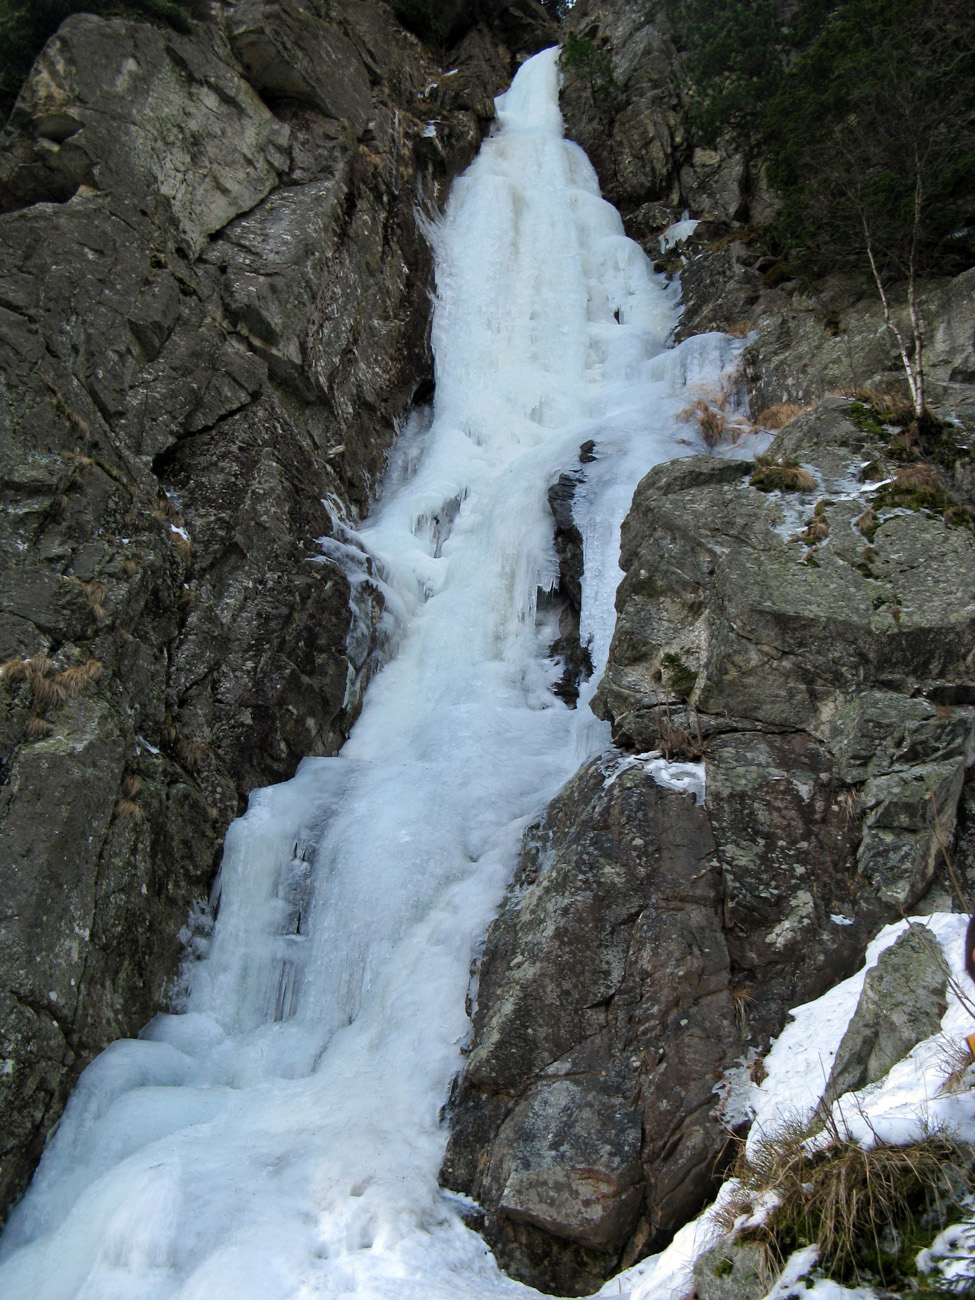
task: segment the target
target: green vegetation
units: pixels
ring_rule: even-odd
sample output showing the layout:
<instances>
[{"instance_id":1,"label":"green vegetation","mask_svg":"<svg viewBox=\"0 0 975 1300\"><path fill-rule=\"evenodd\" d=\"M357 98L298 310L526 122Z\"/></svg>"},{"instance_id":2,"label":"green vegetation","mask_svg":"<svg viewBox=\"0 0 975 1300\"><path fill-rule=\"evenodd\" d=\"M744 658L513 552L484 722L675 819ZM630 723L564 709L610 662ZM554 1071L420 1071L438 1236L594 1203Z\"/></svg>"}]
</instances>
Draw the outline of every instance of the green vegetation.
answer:
<instances>
[{"instance_id":1,"label":"green vegetation","mask_svg":"<svg viewBox=\"0 0 975 1300\"><path fill-rule=\"evenodd\" d=\"M668 652L663 655L661 662L661 667L667 674L668 682L671 688L679 698L686 701L692 693L697 680L698 673L684 662L679 653L675 652Z\"/></svg>"},{"instance_id":2,"label":"green vegetation","mask_svg":"<svg viewBox=\"0 0 975 1300\"><path fill-rule=\"evenodd\" d=\"M191 23L187 13L173 0L76 0L0 0L0 116L6 117L34 60L61 23L73 13L82 12L102 15L127 14L165 23L183 34L191 30Z\"/></svg>"},{"instance_id":3,"label":"green vegetation","mask_svg":"<svg viewBox=\"0 0 975 1300\"><path fill-rule=\"evenodd\" d=\"M883 484L877 491L874 498L874 509L879 510L885 507L925 511L937 515L949 525L965 527L975 531L975 510L969 505L962 502L945 488L936 466L929 463L919 463L899 471L891 482Z\"/></svg>"},{"instance_id":4,"label":"green vegetation","mask_svg":"<svg viewBox=\"0 0 975 1300\"><path fill-rule=\"evenodd\" d=\"M448 0L391 0L391 7L403 25L426 41L436 44L442 43L447 36L452 19L456 12L456 6Z\"/></svg>"},{"instance_id":5,"label":"green vegetation","mask_svg":"<svg viewBox=\"0 0 975 1300\"><path fill-rule=\"evenodd\" d=\"M773 0L661 0L681 48L693 91L689 125L698 142L709 143L728 130L755 163L764 163L783 204L768 234L771 252L810 276L848 263L870 273L883 305L886 323L896 337L916 416L925 413L922 334L914 297L918 274L955 272L975 262L975 201L970 180L975 170L975 5L959 0L804 0L792 7ZM898 281L907 285L908 326L900 324L890 305L890 286Z\"/></svg>"},{"instance_id":6,"label":"green vegetation","mask_svg":"<svg viewBox=\"0 0 975 1300\"><path fill-rule=\"evenodd\" d=\"M456 0L390 0L391 7L402 24L430 45L441 46L452 36L456 39L458 28L463 29L465 17L469 26L476 13L475 6L468 4L458 4ZM556 21L561 21L569 6L568 0L541 0L541 4Z\"/></svg>"},{"instance_id":7,"label":"green vegetation","mask_svg":"<svg viewBox=\"0 0 975 1300\"><path fill-rule=\"evenodd\" d=\"M564 68L575 70L581 73L587 84L592 102L596 106L605 101L619 88L614 75L611 60L607 52L590 39L580 36L575 31L569 31L562 47L560 62Z\"/></svg>"}]
</instances>

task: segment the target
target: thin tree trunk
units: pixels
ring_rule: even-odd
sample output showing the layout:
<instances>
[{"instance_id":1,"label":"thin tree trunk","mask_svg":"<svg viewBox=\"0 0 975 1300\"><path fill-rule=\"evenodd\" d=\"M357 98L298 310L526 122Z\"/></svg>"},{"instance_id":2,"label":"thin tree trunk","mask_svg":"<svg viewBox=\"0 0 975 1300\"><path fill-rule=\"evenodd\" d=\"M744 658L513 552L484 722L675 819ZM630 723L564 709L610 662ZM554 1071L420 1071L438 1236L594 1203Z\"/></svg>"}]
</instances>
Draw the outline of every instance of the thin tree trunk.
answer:
<instances>
[{"instance_id":1,"label":"thin tree trunk","mask_svg":"<svg viewBox=\"0 0 975 1300\"><path fill-rule=\"evenodd\" d=\"M915 362L912 363L904 335L893 319L886 290L875 259L869 229L864 221L864 229L867 241L866 250L874 280L883 306L885 325L895 337L907 380L915 415L919 418L924 412L923 383L919 369L916 364L919 359L915 353ZM912 260L909 293L911 300L912 322L917 329L916 307L914 303L914 269ZM917 346L917 336L915 332L915 346Z\"/></svg>"}]
</instances>

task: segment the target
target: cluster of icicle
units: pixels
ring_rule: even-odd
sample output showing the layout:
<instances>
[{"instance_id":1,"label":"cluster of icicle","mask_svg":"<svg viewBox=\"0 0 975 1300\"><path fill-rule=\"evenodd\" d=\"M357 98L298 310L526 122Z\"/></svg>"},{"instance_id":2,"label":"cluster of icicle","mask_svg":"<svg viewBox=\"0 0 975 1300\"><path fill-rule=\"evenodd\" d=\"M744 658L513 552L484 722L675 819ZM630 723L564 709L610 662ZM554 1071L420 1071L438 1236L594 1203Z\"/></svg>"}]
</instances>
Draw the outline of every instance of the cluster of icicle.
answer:
<instances>
[{"instance_id":1,"label":"cluster of icicle","mask_svg":"<svg viewBox=\"0 0 975 1300\"><path fill-rule=\"evenodd\" d=\"M554 695L552 605L538 599L558 578L547 489L561 473L578 470L580 444L595 443L575 500L586 552L582 630L599 677L612 635L620 527L637 482L654 463L700 448L677 416L695 384L718 383L737 344L712 334L666 351L676 313L675 290L661 281L604 200L583 151L563 138L555 49L528 61L497 105L497 124L436 225L436 406L413 420L394 454L378 508L343 544L369 554L386 593L396 653L369 687L361 717L340 757L306 760L289 783L256 792L228 836L219 883L219 910L207 959L194 964L182 1013L158 1016L137 1041L117 1041L86 1071L4 1240L0 1292L8 1300L287 1300L342 1296L472 1300L530 1294L504 1276L436 1184L445 1138L439 1114L470 1028L464 1008L472 952L500 903L525 827L585 758L609 745L608 733L586 707L591 683L573 711Z\"/></svg>"}]
</instances>

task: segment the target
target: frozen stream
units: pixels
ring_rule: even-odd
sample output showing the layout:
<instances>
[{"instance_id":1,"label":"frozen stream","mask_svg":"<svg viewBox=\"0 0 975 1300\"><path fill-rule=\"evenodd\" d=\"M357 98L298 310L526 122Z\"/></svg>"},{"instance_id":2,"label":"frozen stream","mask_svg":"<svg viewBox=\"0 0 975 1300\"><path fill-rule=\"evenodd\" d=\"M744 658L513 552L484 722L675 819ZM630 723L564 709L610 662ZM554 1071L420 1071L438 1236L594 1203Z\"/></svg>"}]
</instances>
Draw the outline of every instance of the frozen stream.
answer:
<instances>
[{"instance_id":1,"label":"frozen stream","mask_svg":"<svg viewBox=\"0 0 975 1300\"><path fill-rule=\"evenodd\" d=\"M557 577L546 491L561 472L576 470L581 443L597 444L577 500L586 549L583 634L591 639L597 681L613 627L619 528L636 484L652 463L700 448L690 424L674 422L695 383L716 383L738 345L720 335L703 336L667 353L676 301L605 203L583 151L562 139L556 50L527 62L498 104L498 127L455 190L437 230L436 404L430 429L408 435L379 507L358 536L382 571L400 620L397 655L372 684L360 719L340 758L306 760L291 782L253 794L247 814L230 829L222 870L219 914L209 958L193 969L186 1013L158 1017L137 1041L116 1042L86 1072L4 1241L0 1293L6 1300L223 1300L351 1296L471 1300L535 1294L503 1277L436 1183L446 1134L437 1119L469 1030L463 1003L472 951L501 901L523 829L586 757L609 743L585 704L572 711L551 693L560 669L546 656L555 631L535 600Z\"/></svg>"}]
</instances>

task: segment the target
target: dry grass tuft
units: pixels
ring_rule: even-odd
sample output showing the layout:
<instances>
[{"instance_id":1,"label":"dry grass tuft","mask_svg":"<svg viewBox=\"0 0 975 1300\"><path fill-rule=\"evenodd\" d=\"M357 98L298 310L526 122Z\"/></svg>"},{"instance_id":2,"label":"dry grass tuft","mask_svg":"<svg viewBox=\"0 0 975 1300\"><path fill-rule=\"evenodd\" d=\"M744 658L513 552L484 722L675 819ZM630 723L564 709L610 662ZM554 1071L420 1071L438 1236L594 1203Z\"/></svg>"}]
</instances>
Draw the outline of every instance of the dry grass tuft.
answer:
<instances>
[{"instance_id":1,"label":"dry grass tuft","mask_svg":"<svg viewBox=\"0 0 975 1300\"><path fill-rule=\"evenodd\" d=\"M897 424L913 422L914 410L910 401L905 395L870 389L860 389L845 394L871 408L889 423Z\"/></svg>"},{"instance_id":2,"label":"dry grass tuft","mask_svg":"<svg viewBox=\"0 0 975 1300\"><path fill-rule=\"evenodd\" d=\"M754 321L747 319L735 323L727 327L724 332L735 338L744 338L756 328Z\"/></svg>"},{"instance_id":3,"label":"dry grass tuft","mask_svg":"<svg viewBox=\"0 0 975 1300\"><path fill-rule=\"evenodd\" d=\"M822 499L815 505L813 519L808 522L801 536L801 540L810 545L816 544L824 540L829 536L830 528L825 512L829 503L826 499Z\"/></svg>"},{"instance_id":4,"label":"dry grass tuft","mask_svg":"<svg viewBox=\"0 0 975 1300\"><path fill-rule=\"evenodd\" d=\"M863 798L862 791L851 787L841 791L837 798L837 803L845 818L846 822L850 825L856 825L861 819L863 812Z\"/></svg>"},{"instance_id":5,"label":"dry grass tuft","mask_svg":"<svg viewBox=\"0 0 975 1300\"><path fill-rule=\"evenodd\" d=\"M975 1062L966 1041L961 1043L943 1035L937 1045L937 1059L944 1073L944 1078L939 1088L939 1094L956 1093L969 1090L972 1082L965 1080Z\"/></svg>"},{"instance_id":6,"label":"dry grass tuft","mask_svg":"<svg viewBox=\"0 0 975 1300\"><path fill-rule=\"evenodd\" d=\"M174 547L187 567L190 565L192 558L192 546L189 538L182 533L173 530L170 535L171 542Z\"/></svg>"},{"instance_id":7,"label":"dry grass tuft","mask_svg":"<svg viewBox=\"0 0 975 1300\"><path fill-rule=\"evenodd\" d=\"M801 413L811 408L807 405L801 405L793 403L780 403L771 406L762 411L757 420L757 424L763 428L771 430L779 430L783 428Z\"/></svg>"},{"instance_id":8,"label":"dry grass tuft","mask_svg":"<svg viewBox=\"0 0 975 1300\"><path fill-rule=\"evenodd\" d=\"M704 397L699 397L689 406L680 411L676 418L683 422L696 422L703 441L708 448L712 449L727 437L729 422L724 412L711 404Z\"/></svg>"},{"instance_id":9,"label":"dry grass tuft","mask_svg":"<svg viewBox=\"0 0 975 1300\"><path fill-rule=\"evenodd\" d=\"M62 705L68 697L65 687L57 679L43 676L39 676L32 679L31 684L35 705L43 710L49 707Z\"/></svg>"},{"instance_id":10,"label":"dry grass tuft","mask_svg":"<svg viewBox=\"0 0 975 1300\"><path fill-rule=\"evenodd\" d=\"M126 799L135 799L141 790L142 786L142 781L137 775L129 773L124 777L121 788L123 795Z\"/></svg>"},{"instance_id":11,"label":"dry grass tuft","mask_svg":"<svg viewBox=\"0 0 975 1300\"><path fill-rule=\"evenodd\" d=\"M880 521L873 506L870 506L863 514L856 519L855 525L868 542L872 542Z\"/></svg>"},{"instance_id":12,"label":"dry grass tuft","mask_svg":"<svg viewBox=\"0 0 975 1300\"><path fill-rule=\"evenodd\" d=\"M104 583L97 581L86 581L76 578L74 579L82 588L97 623L103 622L105 617L105 602L107 595L107 589Z\"/></svg>"},{"instance_id":13,"label":"dry grass tuft","mask_svg":"<svg viewBox=\"0 0 975 1300\"><path fill-rule=\"evenodd\" d=\"M0 667L0 681L12 684L20 683L27 680L30 675L29 661L23 659L13 658L3 663Z\"/></svg>"},{"instance_id":14,"label":"dry grass tuft","mask_svg":"<svg viewBox=\"0 0 975 1300\"><path fill-rule=\"evenodd\" d=\"M740 1035L746 1037L748 1030L748 1008L754 1001L754 997L749 987L743 983L738 983L730 989L736 1024Z\"/></svg>"},{"instance_id":15,"label":"dry grass tuft","mask_svg":"<svg viewBox=\"0 0 975 1300\"><path fill-rule=\"evenodd\" d=\"M755 1144L750 1156L741 1153L735 1171L739 1192L721 1211L718 1225L729 1231L741 1217L774 1197L776 1204L760 1227L749 1230L766 1248L779 1268L793 1250L812 1244L819 1246L819 1262L826 1276L845 1283L893 1285L913 1271L920 1233L930 1238L955 1206L975 1188L972 1147L940 1132L905 1146L893 1146L879 1141L867 1149L835 1130L827 1134L814 1134L808 1121L795 1120Z\"/></svg>"},{"instance_id":16,"label":"dry grass tuft","mask_svg":"<svg viewBox=\"0 0 975 1300\"><path fill-rule=\"evenodd\" d=\"M56 683L62 686L69 697L77 694L89 684L100 680L104 667L101 661L94 658L90 658L84 663L62 671L54 679Z\"/></svg>"},{"instance_id":17,"label":"dry grass tuft","mask_svg":"<svg viewBox=\"0 0 975 1300\"><path fill-rule=\"evenodd\" d=\"M899 469L894 476L894 483L914 487L943 488L944 481L943 476L937 466L930 462L921 462Z\"/></svg>"},{"instance_id":18,"label":"dry grass tuft","mask_svg":"<svg viewBox=\"0 0 975 1300\"><path fill-rule=\"evenodd\" d=\"M0 680L13 684L25 683L31 694L31 713L25 725L27 737L36 738L50 733L51 723L43 716L48 709L59 707L90 684L100 679L104 667L100 660L91 658L79 665L55 673L55 664L47 655L40 653L28 659L12 659L0 666Z\"/></svg>"},{"instance_id":19,"label":"dry grass tuft","mask_svg":"<svg viewBox=\"0 0 975 1300\"><path fill-rule=\"evenodd\" d=\"M195 771L199 768L202 758L209 751L209 747L204 741L189 741L180 738L176 743L176 749L179 757L185 768L191 772Z\"/></svg>"},{"instance_id":20,"label":"dry grass tuft","mask_svg":"<svg viewBox=\"0 0 975 1300\"><path fill-rule=\"evenodd\" d=\"M86 469L93 469L97 467L97 461L92 457L76 449L69 449L64 452L65 456L75 461L79 467Z\"/></svg>"},{"instance_id":21,"label":"dry grass tuft","mask_svg":"<svg viewBox=\"0 0 975 1300\"><path fill-rule=\"evenodd\" d=\"M749 480L751 485L764 492L780 491L787 492L799 492L812 491L816 486L816 478L796 461L783 458L777 461L767 456L761 456L756 459L755 468Z\"/></svg>"},{"instance_id":22,"label":"dry grass tuft","mask_svg":"<svg viewBox=\"0 0 975 1300\"><path fill-rule=\"evenodd\" d=\"M122 798L116 803L116 814L120 817L126 817L137 822L144 820L144 813L139 804L130 799Z\"/></svg>"}]
</instances>

